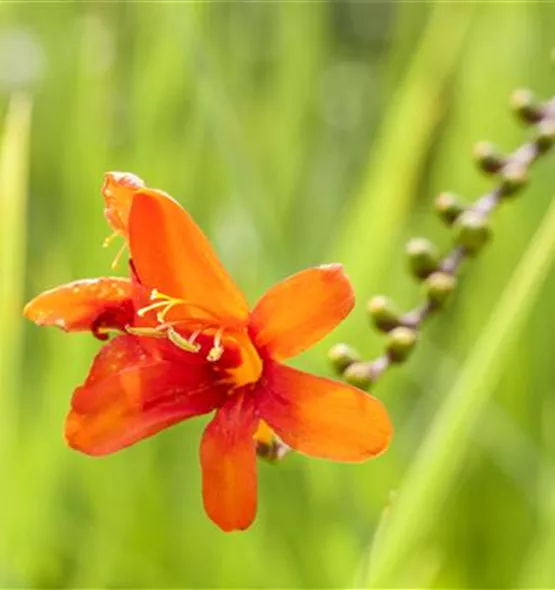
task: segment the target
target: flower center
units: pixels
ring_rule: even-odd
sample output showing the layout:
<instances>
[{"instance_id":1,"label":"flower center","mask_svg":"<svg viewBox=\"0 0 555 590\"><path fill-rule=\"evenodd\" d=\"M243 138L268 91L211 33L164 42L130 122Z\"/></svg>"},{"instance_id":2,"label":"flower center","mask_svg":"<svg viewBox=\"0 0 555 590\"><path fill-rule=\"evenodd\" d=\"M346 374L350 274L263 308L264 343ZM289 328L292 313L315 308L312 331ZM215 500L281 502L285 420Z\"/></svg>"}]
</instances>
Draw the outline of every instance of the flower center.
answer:
<instances>
[{"instance_id":1,"label":"flower center","mask_svg":"<svg viewBox=\"0 0 555 590\"><path fill-rule=\"evenodd\" d=\"M199 304L166 295L154 288L150 295L151 304L137 310L137 315L143 319L149 312L156 311L156 319L158 325L151 327L137 327L127 326L126 331L133 335L160 338L166 338L176 347L189 353L197 354L201 352L201 347L197 340L201 334L211 333L213 340L212 345L205 357L208 362L215 363L221 359L225 350L224 341L232 341L239 348L241 356L241 363L236 367L225 369L229 377L224 380L235 388L254 382L259 378L262 371L262 361L244 326L222 323L210 310ZM186 317L181 312L176 319L167 318L179 305L187 308L190 315ZM179 330L190 332L189 336L184 336Z\"/></svg>"}]
</instances>

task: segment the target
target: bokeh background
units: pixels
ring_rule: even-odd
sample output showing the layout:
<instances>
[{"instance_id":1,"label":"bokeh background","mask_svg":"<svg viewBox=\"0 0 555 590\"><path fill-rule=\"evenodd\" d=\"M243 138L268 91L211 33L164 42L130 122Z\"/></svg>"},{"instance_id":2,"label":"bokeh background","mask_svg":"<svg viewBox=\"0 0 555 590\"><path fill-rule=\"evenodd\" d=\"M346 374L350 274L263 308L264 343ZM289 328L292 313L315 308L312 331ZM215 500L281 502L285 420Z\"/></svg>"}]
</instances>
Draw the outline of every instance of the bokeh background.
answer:
<instances>
[{"instance_id":1,"label":"bokeh background","mask_svg":"<svg viewBox=\"0 0 555 590\"><path fill-rule=\"evenodd\" d=\"M100 248L108 231L99 190L105 170L129 170L172 194L193 213L252 302L275 281L308 265L340 260L346 267L358 292L358 306L343 327L295 364L322 374L330 373L325 353L332 343L345 339L370 357L381 351L382 338L370 330L364 309L368 296L386 292L407 308L421 300L420 288L407 274L402 245L412 235L425 235L447 249L452 236L431 213L434 194L449 188L473 199L492 183L475 171L470 155L474 142L486 137L508 151L529 134L510 114L506 103L513 88L528 85L544 98L554 93L555 77L548 60L555 29L555 5L549 3L247 2L218 3L108 2L5 2L0 5L0 89L2 149L0 163L0 587L335 588L367 585L366 565L374 534L385 506L395 507L395 490L402 488L414 455L481 338L496 305L552 199L555 182L553 159L540 162L524 195L495 214L495 238L481 257L464 267L464 280L446 312L431 322L409 364L388 374L373 392L388 405L397 433L389 453L362 466L332 464L292 455L279 465L260 464L259 518L247 533L224 535L203 515L197 449L205 419L187 422L114 456L95 460L70 451L62 440L62 427L72 389L82 381L98 344L92 337L39 329L20 318L24 301L44 289L79 278L107 275L115 251ZM513 347L493 360L501 378L488 392L441 501L427 507L425 529L388 578L387 585L399 587L555 587L555 450L554 277L550 276L540 289Z\"/></svg>"}]
</instances>

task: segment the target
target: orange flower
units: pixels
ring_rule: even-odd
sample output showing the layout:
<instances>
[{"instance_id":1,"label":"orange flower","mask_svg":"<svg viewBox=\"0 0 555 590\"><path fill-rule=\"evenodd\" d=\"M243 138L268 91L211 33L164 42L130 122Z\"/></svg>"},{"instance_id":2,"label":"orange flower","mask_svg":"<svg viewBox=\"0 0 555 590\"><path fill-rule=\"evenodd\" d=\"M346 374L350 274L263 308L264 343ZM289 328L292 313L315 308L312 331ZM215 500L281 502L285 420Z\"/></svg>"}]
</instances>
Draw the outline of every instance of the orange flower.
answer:
<instances>
[{"instance_id":1,"label":"orange flower","mask_svg":"<svg viewBox=\"0 0 555 590\"><path fill-rule=\"evenodd\" d=\"M340 265L334 264L305 270L276 285L250 311L247 302L217 258L206 237L185 210L166 193L138 186L133 191L129 207L128 191L120 201L118 196L130 188L113 174L109 178L115 198L110 202L111 216L119 220L116 228L128 236L132 262L132 280L103 278L76 282L42 294L28 304L24 315L41 325L56 325L66 330L89 329L103 337L109 328L122 332L99 350L85 383L75 390L65 432L68 445L89 455L106 455L133 444L187 418L216 410L214 417L205 430L200 447L204 504L209 517L225 531L248 528L255 516L257 502L256 439L266 440L272 432L293 449L314 457L351 462L363 461L384 452L393 433L386 411L378 400L351 386L296 370L281 363L312 346L332 329L350 312L355 302L351 286Z\"/></svg>"}]
</instances>

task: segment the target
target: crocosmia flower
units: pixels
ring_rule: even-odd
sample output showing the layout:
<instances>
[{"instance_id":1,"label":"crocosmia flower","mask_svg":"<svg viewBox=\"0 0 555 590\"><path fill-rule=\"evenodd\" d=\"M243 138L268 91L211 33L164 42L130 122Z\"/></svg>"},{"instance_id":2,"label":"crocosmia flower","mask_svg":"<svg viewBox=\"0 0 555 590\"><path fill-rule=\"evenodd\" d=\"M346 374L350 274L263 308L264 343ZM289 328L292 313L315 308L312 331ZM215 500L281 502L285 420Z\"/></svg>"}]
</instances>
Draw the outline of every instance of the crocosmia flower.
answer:
<instances>
[{"instance_id":1,"label":"crocosmia flower","mask_svg":"<svg viewBox=\"0 0 555 590\"><path fill-rule=\"evenodd\" d=\"M315 344L351 312L354 302L353 290L340 264L332 264L304 270L273 286L250 311L246 299L221 264L204 234L181 206L166 193L148 188L132 174L109 173L104 182L105 214L113 230L129 244L131 278L101 278L77 281L42 293L25 307L25 316L40 325L55 325L67 331L90 330L100 339L116 333L97 354L85 382L75 390L65 428L66 441L73 448L89 455L104 455L118 451L190 417L214 412L200 443L203 497L207 515L225 531L247 528L255 518L257 503L256 442L275 436L296 451L314 457L347 462L361 462L385 451L393 432L386 411L378 400L351 386L288 367L284 362Z\"/></svg>"}]
</instances>

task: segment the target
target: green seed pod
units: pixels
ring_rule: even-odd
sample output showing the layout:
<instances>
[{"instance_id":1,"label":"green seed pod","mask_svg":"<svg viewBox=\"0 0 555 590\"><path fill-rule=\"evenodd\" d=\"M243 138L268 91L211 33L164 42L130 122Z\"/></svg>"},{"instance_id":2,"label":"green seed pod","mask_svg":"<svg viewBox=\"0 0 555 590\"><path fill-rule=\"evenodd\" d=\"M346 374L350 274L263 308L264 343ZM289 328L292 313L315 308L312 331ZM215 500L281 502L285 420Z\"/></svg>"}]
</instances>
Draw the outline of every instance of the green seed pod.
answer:
<instances>
[{"instance_id":1,"label":"green seed pod","mask_svg":"<svg viewBox=\"0 0 555 590\"><path fill-rule=\"evenodd\" d=\"M457 279L451 274L442 271L433 273L425 280L426 293L428 300L436 307L442 307L456 286Z\"/></svg>"},{"instance_id":2,"label":"green seed pod","mask_svg":"<svg viewBox=\"0 0 555 590\"><path fill-rule=\"evenodd\" d=\"M474 255L478 253L491 236L491 229L488 220L478 213L472 210L467 210L457 219L454 225L456 242L461 246L465 248L469 255Z\"/></svg>"},{"instance_id":3,"label":"green seed pod","mask_svg":"<svg viewBox=\"0 0 555 590\"><path fill-rule=\"evenodd\" d=\"M352 347L343 343L338 343L331 348L328 353L328 358L338 373L341 373L350 365L360 360L360 354Z\"/></svg>"},{"instance_id":4,"label":"green seed pod","mask_svg":"<svg viewBox=\"0 0 555 590\"><path fill-rule=\"evenodd\" d=\"M475 159L481 170L489 174L495 174L504 166L505 160L503 156L492 143L485 141L480 141L474 146L473 153Z\"/></svg>"},{"instance_id":5,"label":"green seed pod","mask_svg":"<svg viewBox=\"0 0 555 590\"><path fill-rule=\"evenodd\" d=\"M435 210L437 214L447 225L451 225L455 220L465 209L465 207L458 196L450 192L443 192L436 197L435 204Z\"/></svg>"},{"instance_id":6,"label":"green seed pod","mask_svg":"<svg viewBox=\"0 0 555 590\"><path fill-rule=\"evenodd\" d=\"M527 167L518 162L509 162L503 169L501 173L502 182L501 185L501 189L503 197L512 196L525 186L528 180L528 172Z\"/></svg>"},{"instance_id":7,"label":"green seed pod","mask_svg":"<svg viewBox=\"0 0 555 590\"><path fill-rule=\"evenodd\" d=\"M408 256L409 266L413 275L419 279L423 279L439 268L439 253L434 245L428 240L424 238L414 238L407 243L406 250Z\"/></svg>"},{"instance_id":8,"label":"green seed pod","mask_svg":"<svg viewBox=\"0 0 555 590\"><path fill-rule=\"evenodd\" d=\"M545 119L540 121L537 127L537 137L536 141L540 151L547 151L553 144L555 140L555 120L551 119Z\"/></svg>"},{"instance_id":9,"label":"green seed pod","mask_svg":"<svg viewBox=\"0 0 555 590\"><path fill-rule=\"evenodd\" d=\"M542 119L542 114L541 107L537 102L532 92L528 89L521 88L513 92L510 99L510 104L512 109L524 123L535 123Z\"/></svg>"},{"instance_id":10,"label":"green seed pod","mask_svg":"<svg viewBox=\"0 0 555 590\"><path fill-rule=\"evenodd\" d=\"M376 328L383 332L388 332L400 324L400 314L391 300L384 296L376 296L368 301L367 310Z\"/></svg>"},{"instance_id":11,"label":"green seed pod","mask_svg":"<svg viewBox=\"0 0 555 590\"><path fill-rule=\"evenodd\" d=\"M407 359L414 347L418 339L418 335L415 330L404 326L399 326L389 333L386 345L388 356L392 362L397 363L403 362Z\"/></svg>"},{"instance_id":12,"label":"green seed pod","mask_svg":"<svg viewBox=\"0 0 555 590\"><path fill-rule=\"evenodd\" d=\"M356 362L348 366L343 375L346 381L350 384L361 389L366 389L372 384L372 377L369 364L365 362Z\"/></svg>"}]
</instances>

